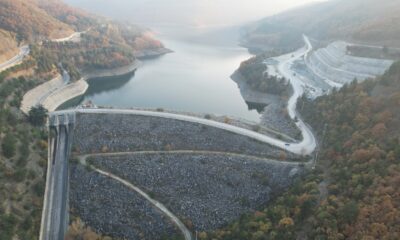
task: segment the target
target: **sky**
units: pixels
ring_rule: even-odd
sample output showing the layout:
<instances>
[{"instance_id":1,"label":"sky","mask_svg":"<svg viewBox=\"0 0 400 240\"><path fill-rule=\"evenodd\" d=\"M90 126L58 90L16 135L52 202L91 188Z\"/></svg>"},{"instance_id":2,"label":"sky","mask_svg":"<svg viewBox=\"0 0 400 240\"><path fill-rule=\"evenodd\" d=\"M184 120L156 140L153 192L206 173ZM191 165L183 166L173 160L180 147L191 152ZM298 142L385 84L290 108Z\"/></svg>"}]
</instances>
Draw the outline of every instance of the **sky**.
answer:
<instances>
[{"instance_id":1,"label":"sky","mask_svg":"<svg viewBox=\"0 0 400 240\"><path fill-rule=\"evenodd\" d=\"M199 27L220 26L239 25L250 21L254 21L283 11L292 8L321 0L63 0L69 4L83 8L99 14L123 20L131 21L146 26L169 25L181 25Z\"/></svg>"}]
</instances>

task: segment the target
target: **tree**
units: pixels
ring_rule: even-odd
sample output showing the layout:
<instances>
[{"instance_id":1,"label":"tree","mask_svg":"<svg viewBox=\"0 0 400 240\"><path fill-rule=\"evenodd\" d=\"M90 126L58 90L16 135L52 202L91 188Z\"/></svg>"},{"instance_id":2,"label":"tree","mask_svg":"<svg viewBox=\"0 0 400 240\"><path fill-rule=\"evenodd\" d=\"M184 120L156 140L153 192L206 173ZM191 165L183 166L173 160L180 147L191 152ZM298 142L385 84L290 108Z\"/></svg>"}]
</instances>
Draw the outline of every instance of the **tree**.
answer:
<instances>
[{"instance_id":1,"label":"tree","mask_svg":"<svg viewBox=\"0 0 400 240\"><path fill-rule=\"evenodd\" d=\"M339 209L339 216L343 221L345 223L352 223L357 218L359 211L358 205L355 201L351 201L347 203L343 206L343 207Z\"/></svg>"},{"instance_id":2,"label":"tree","mask_svg":"<svg viewBox=\"0 0 400 240\"><path fill-rule=\"evenodd\" d=\"M15 154L16 146L16 140L14 136L9 133L4 137L2 145L3 154L6 158L10 158L14 156Z\"/></svg>"},{"instance_id":3,"label":"tree","mask_svg":"<svg viewBox=\"0 0 400 240\"><path fill-rule=\"evenodd\" d=\"M35 126L42 126L45 124L48 111L41 105L40 105L36 107L32 107L28 114L29 115L28 118L30 123Z\"/></svg>"}]
</instances>

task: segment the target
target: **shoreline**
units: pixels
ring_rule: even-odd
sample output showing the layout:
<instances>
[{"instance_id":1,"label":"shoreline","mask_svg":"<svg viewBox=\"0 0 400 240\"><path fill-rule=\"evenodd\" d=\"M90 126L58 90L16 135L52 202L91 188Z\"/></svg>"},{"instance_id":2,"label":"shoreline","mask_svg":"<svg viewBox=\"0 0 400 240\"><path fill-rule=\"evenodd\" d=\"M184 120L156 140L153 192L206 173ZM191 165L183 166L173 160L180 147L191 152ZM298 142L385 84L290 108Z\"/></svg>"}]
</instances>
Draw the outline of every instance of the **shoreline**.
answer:
<instances>
[{"instance_id":1,"label":"shoreline","mask_svg":"<svg viewBox=\"0 0 400 240\"><path fill-rule=\"evenodd\" d=\"M110 69L97 69L83 70L81 79L72 83L64 83L59 79L61 75L56 77L56 78L41 84L25 93L22 102L20 109L27 116L31 108L40 104L50 112L55 111L61 106L71 100L84 95L89 87L89 80L123 76L131 74L137 70L141 65L141 61L138 59L151 58L157 57L172 52L171 50L164 48L157 51L145 52L134 61L133 63L126 66ZM33 97L36 98L32 100Z\"/></svg>"},{"instance_id":2,"label":"shoreline","mask_svg":"<svg viewBox=\"0 0 400 240\"><path fill-rule=\"evenodd\" d=\"M102 78L117 77L126 75L131 73L135 71L140 67L141 63L139 60L135 60L135 62L129 65L121 67L110 69L97 69L83 70L82 77L83 80L88 81L94 79Z\"/></svg>"}]
</instances>

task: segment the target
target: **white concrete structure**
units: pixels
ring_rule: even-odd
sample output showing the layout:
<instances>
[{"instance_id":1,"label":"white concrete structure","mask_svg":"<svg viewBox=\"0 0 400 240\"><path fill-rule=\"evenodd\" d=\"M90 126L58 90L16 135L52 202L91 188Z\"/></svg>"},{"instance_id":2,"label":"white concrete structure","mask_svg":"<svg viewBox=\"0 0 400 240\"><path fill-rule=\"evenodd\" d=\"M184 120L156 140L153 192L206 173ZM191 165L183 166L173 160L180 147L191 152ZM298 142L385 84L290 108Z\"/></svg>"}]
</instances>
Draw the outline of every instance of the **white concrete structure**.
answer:
<instances>
[{"instance_id":1,"label":"white concrete structure","mask_svg":"<svg viewBox=\"0 0 400 240\"><path fill-rule=\"evenodd\" d=\"M364 58L347 55L347 46L352 46L352 44L340 41L331 44L324 48L319 49L308 56L305 60L307 66L314 74L323 79L332 85L337 84L342 85L346 83L349 83L355 79L362 81L368 78L373 78L382 74L394 63L390 60L375 59L369 58Z\"/></svg>"},{"instance_id":2,"label":"white concrete structure","mask_svg":"<svg viewBox=\"0 0 400 240\"><path fill-rule=\"evenodd\" d=\"M88 88L88 83L82 79L78 81L70 84L68 84L55 91L45 98L42 103L43 107L47 109L50 113L54 111L60 106L64 103L76 97L78 97L84 94Z\"/></svg>"},{"instance_id":3,"label":"white concrete structure","mask_svg":"<svg viewBox=\"0 0 400 240\"><path fill-rule=\"evenodd\" d=\"M32 107L36 106L43 103L44 100L51 94L56 91L60 88L65 85L65 83L63 78L60 74L54 78L53 79L42 84L27 92L23 97L23 98L20 109L26 114L28 114L28 113Z\"/></svg>"}]
</instances>

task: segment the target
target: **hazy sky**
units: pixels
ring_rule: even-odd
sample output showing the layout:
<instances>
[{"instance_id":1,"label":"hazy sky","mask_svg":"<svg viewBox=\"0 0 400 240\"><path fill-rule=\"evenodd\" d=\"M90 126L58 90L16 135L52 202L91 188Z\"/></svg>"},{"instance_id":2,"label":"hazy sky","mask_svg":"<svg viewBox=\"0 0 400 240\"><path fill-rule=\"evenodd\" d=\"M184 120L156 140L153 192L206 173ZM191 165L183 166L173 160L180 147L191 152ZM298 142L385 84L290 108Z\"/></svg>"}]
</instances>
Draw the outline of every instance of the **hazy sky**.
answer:
<instances>
[{"instance_id":1,"label":"hazy sky","mask_svg":"<svg viewBox=\"0 0 400 240\"><path fill-rule=\"evenodd\" d=\"M259 19L285 10L291 8L320 0L63 0L66 2L79 7L104 15L125 20L129 20L141 24L150 26L159 25L189 25L199 27L213 25L229 25L238 24Z\"/></svg>"}]
</instances>

